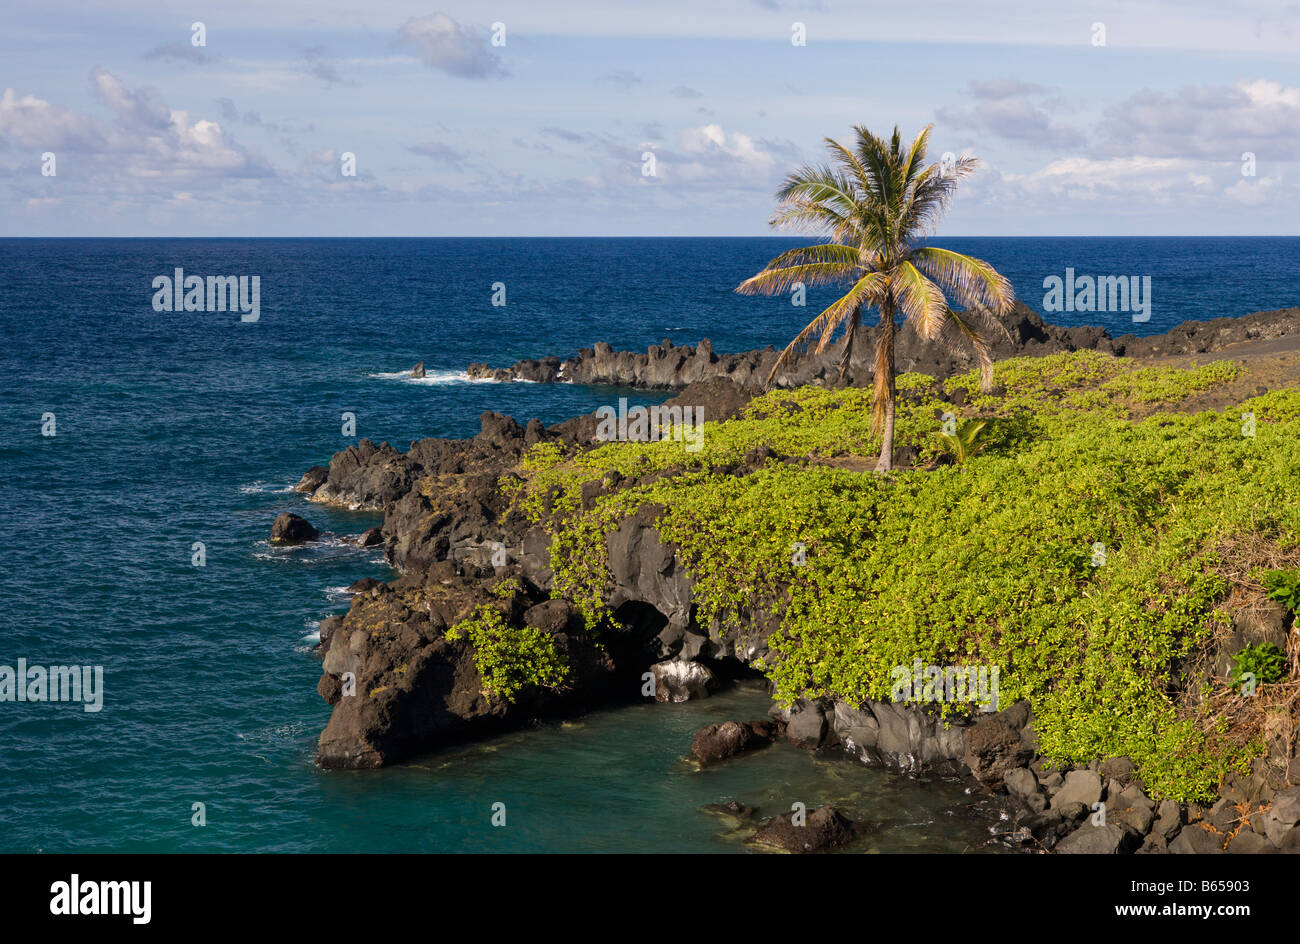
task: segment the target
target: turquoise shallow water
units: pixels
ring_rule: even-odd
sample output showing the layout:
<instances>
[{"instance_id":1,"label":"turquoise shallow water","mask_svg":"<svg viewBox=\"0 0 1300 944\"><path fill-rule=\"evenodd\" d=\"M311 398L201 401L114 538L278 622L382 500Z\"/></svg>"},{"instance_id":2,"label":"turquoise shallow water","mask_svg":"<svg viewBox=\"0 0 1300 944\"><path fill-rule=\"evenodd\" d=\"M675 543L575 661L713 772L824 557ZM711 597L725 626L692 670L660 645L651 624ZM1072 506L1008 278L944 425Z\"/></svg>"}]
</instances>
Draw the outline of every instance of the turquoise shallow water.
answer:
<instances>
[{"instance_id":1,"label":"turquoise shallow water","mask_svg":"<svg viewBox=\"0 0 1300 944\"><path fill-rule=\"evenodd\" d=\"M275 551L264 542L274 515L291 508L333 534L357 534L380 519L310 506L288 489L306 468L356 440L341 435L341 413L356 413L358 434L404 446L422 435L470 435L487 408L552 423L612 402L627 391L466 383L456 375L471 360L503 365L521 357L569 353L598 339L637 349L666 336L687 344L708 336L725 352L782 341L806 313L781 301L737 297L730 289L789 240L0 240L0 492L1 665L101 664L106 678L104 710L90 715L75 705L0 703L0 849L8 851L737 851L700 805L734 797L771 813L832 800L879 826L862 850L979 849L988 823L961 813L961 788L882 774L845 758L813 758L784 745L701 774L678 761L700 723L763 714L762 694L741 690L698 705L631 707L593 715L572 726L544 726L386 771L326 774L310 758L329 709L315 693L320 664L309 652L316 622L348 605L341 588L363 576L390 576L379 555L331 540L311 549ZM1297 240L952 241L995 262L1028 292L1042 275L1064 270L1163 273L1168 310L1157 301L1150 331L1180 320L1296 303L1287 278L1300 259ZM177 266L193 274L258 274L262 280L262 319L245 325L227 313L156 314L150 306L152 278ZM421 385L399 375L423 358L433 376ZM489 827L490 804L507 803L507 828ZM494 281L508 285L508 307L489 305ZM190 825L194 802L207 804L207 827ZM206 544L206 567L189 564L195 541ZM45 412L56 417L56 436L40 435Z\"/></svg>"},{"instance_id":2,"label":"turquoise shallow water","mask_svg":"<svg viewBox=\"0 0 1300 944\"><path fill-rule=\"evenodd\" d=\"M302 823L328 823L328 832L304 837L304 846L315 851L364 850L380 841L390 851L728 853L754 850L742 841L750 834L731 820L701 810L704 805L737 798L766 816L789 810L798 801L810 810L829 802L872 825L868 835L852 851L991 851L986 842L990 814L970 810L962 785L947 780L919 781L869 768L845 756L815 757L784 743L702 770L683 757L696 727L738 717L759 717L769 703L760 683L749 683L707 701L669 706L632 706L594 713L572 722L541 724L479 744L443 752L378 773L313 774L308 799L312 812ZM492 825L497 803L504 804L505 826Z\"/></svg>"}]
</instances>

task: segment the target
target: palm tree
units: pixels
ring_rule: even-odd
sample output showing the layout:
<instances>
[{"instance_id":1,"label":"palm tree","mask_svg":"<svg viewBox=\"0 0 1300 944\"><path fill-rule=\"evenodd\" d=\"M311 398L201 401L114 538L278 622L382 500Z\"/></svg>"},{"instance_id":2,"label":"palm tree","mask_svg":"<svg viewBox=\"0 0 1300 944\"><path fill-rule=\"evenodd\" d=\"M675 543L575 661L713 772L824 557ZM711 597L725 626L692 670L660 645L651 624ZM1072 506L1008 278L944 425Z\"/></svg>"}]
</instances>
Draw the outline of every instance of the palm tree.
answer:
<instances>
[{"instance_id":1,"label":"palm tree","mask_svg":"<svg viewBox=\"0 0 1300 944\"><path fill-rule=\"evenodd\" d=\"M977 419L967 419L956 425L952 432L945 431L934 434L935 440L954 460L959 466L964 465L966 461L986 448L990 445L992 429L989 420Z\"/></svg>"},{"instance_id":2,"label":"palm tree","mask_svg":"<svg viewBox=\"0 0 1300 944\"><path fill-rule=\"evenodd\" d=\"M778 294L797 284L852 284L845 294L822 312L782 352L767 379L768 386L799 349L806 349L816 337L816 353L826 350L839 326L845 326L844 350L839 363L840 379L846 379L863 309L878 308L881 320L874 365L873 432L883 436L877 472L892 469L895 412L894 359L896 318L902 314L925 340L968 341L976 354L985 391L991 384L992 362L987 329L1006 331L999 317L1009 311L1015 296L1009 282L986 261L919 242L934 229L961 179L973 174L978 160L965 155L946 165L924 163L931 125L922 130L908 148L903 146L897 126L888 142L855 125L855 148L824 139L832 159L829 165L804 165L789 176L777 193L778 207L770 225L811 230L830 242L794 249L773 258L761 272L737 286L741 294ZM945 292L954 297L961 310L949 306Z\"/></svg>"}]
</instances>

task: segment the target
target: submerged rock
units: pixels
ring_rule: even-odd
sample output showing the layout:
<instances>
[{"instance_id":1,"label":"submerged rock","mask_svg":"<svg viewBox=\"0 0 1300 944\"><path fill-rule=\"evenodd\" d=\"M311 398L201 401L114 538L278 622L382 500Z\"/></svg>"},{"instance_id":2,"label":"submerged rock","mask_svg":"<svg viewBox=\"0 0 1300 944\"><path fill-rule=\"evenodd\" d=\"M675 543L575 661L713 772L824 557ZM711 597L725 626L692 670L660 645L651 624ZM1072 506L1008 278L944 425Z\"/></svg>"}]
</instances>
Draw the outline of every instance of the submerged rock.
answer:
<instances>
[{"instance_id":1,"label":"submerged rock","mask_svg":"<svg viewBox=\"0 0 1300 944\"><path fill-rule=\"evenodd\" d=\"M791 853L819 853L848 845L864 831L865 826L850 819L832 806L826 805L811 813L806 814L806 822L802 825L794 825L795 812L786 813L773 818L763 825L753 837L752 842L781 849Z\"/></svg>"},{"instance_id":2,"label":"submerged rock","mask_svg":"<svg viewBox=\"0 0 1300 944\"><path fill-rule=\"evenodd\" d=\"M767 746L773 742L779 729L774 723L761 720L743 722L732 721L704 726L697 730L692 740L691 753L702 765L708 765L750 750Z\"/></svg>"},{"instance_id":3,"label":"submerged rock","mask_svg":"<svg viewBox=\"0 0 1300 944\"><path fill-rule=\"evenodd\" d=\"M319 531L300 516L289 512L282 512L273 523L269 539L271 543L280 544L300 544L315 541L319 538Z\"/></svg>"},{"instance_id":4,"label":"submerged rock","mask_svg":"<svg viewBox=\"0 0 1300 944\"><path fill-rule=\"evenodd\" d=\"M735 799L722 803L707 804L700 809L704 812L730 818L739 821L751 819L757 812L756 808L746 806Z\"/></svg>"}]
</instances>

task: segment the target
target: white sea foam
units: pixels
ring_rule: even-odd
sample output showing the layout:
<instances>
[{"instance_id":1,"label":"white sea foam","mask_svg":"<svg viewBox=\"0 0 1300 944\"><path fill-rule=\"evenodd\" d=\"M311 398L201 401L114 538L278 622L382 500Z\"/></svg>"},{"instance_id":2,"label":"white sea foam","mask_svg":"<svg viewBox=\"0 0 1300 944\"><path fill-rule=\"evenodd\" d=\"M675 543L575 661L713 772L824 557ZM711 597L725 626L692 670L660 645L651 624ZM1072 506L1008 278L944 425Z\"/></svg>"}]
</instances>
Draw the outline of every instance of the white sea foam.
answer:
<instances>
[{"instance_id":1,"label":"white sea foam","mask_svg":"<svg viewBox=\"0 0 1300 944\"><path fill-rule=\"evenodd\" d=\"M373 563L384 563L382 546L376 558L373 548L363 548L344 535L325 532L315 541L298 544L272 544L267 538L254 543L252 555L255 559L307 565L331 564L340 560L362 557Z\"/></svg>"},{"instance_id":2,"label":"white sea foam","mask_svg":"<svg viewBox=\"0 0 1300 944\"><path fill-rule=\"evenodd\" d=\"M491 383L496 382L488 378L471 378L466 371L440 370L428 370L424 378L412 378L409 369L398 371L372 373L368 375L371 379L391 380L400 381L420 385L429 385L436 386L456 384L479 383Z\"/></svg>"},{"instance_id":3,"label":"white sea foam","mask_svg":"<svg viewBox=\"0 0 1300 944\"><path fill-rule=\"evenodd\" d=\"M293 492L295 483L285 485L281 483L271 483L259 481L239 486L239 491L244 494L281 494Z\"/></svg>"}]
</instances>

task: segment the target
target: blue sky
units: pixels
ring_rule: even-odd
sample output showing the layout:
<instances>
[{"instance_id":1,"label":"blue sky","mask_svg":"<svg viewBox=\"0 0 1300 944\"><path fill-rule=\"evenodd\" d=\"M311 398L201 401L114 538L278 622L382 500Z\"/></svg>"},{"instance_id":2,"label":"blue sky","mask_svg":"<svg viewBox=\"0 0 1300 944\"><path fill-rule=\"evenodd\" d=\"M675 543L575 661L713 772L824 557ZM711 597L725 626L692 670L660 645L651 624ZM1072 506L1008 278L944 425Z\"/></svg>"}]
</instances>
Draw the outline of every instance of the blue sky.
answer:
<instances>
[{"instance_id":1,"label":"blue sky","mask_svg":"<svg viewBox=\"0 0 1300 944\"><path fill-rule=\"evenodd\" d=\"M880 4L805 0L605 0L394 3L201 1L184 4L117 0L109 6L50 0L0 13L0 235L759 235L767 233L773 192L783 175L803 161L820 159L822 136L845 137L855 122L885 133L897 122L907 136L933 122L933 159L948 151L978 155L984 166L962 189L941 231L953 235L1295 234L1300 192L1300 4L1293 2L1010 2L975 4L935 0L882 13ZM194 22L205 24L206 46L191 44ZM343 153L356 155L356 176L342 174ZM641 173L646 151L656 154L655 176ZM806 46L790 42L796 22L806 28ZM490 43L494 23L504 24L504 46ZM1242 174L1245 152L1255 154L1254 175Z\"/></svg>"}]
</instances>

